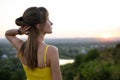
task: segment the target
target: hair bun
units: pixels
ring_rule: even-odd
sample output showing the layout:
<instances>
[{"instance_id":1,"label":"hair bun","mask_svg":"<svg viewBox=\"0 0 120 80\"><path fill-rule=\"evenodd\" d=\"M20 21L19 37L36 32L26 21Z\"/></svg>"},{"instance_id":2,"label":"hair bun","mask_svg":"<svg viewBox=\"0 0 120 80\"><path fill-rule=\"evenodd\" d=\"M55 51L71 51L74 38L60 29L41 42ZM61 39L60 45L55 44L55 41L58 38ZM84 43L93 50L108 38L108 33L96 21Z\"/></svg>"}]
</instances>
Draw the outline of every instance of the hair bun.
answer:
<instances>
[{"instance_id":1,"label":"hair bun","mask_svg":"<svg viewBox=\"0 0 120 80\"><path fill-rule=\"evenodd\" d=\"M23 22L23 18L21 17L17 18L15 21L16 25L20 26L24 26L27 25Z\"/></svg>"}]
</instances>

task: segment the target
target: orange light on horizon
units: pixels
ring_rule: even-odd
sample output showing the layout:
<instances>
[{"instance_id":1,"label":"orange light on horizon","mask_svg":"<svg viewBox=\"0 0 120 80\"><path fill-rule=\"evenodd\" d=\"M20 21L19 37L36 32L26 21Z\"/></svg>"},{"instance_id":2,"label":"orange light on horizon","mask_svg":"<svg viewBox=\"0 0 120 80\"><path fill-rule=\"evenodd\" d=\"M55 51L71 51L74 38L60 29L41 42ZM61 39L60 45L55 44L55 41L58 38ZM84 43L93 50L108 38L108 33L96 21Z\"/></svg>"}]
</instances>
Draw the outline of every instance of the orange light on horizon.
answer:
<instances>
[{"instance_id":1,"label":"orange light on horizon","mask_svg":"<svg viewBox=\"0 0 120 80\"><path fill-rule=\"evenodd\" d=\"M110 33L105 33L100 36L102 38L108 39L113 37L114 36Z\"/></svg>"}]
</instances>

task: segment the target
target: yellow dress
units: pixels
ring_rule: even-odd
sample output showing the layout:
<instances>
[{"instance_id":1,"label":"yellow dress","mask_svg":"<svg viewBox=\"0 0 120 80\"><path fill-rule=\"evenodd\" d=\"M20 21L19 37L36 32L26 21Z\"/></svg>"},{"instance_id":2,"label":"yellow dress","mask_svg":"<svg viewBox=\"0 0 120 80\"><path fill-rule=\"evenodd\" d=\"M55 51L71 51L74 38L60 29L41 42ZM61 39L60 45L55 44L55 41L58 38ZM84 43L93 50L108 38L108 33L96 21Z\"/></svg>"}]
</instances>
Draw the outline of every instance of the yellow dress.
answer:
<instances>
[{"instance_id":1,"label":"yellow dress","mask_svg":"<svg viewBox=\"0 0 120 80\"><path fill-rule=\"evenodd\" d=\"M50 67L46 67L45 65L45 68L40 69L42 68L36 68L33 70L27 68L29 67L23 64L23 67L26 73L27 79L28 80L52 80L52 75ZM46 54L49 46L47 44L47 46L44 53L44 63L46 66Z\"/></svg>"}]
</instances>

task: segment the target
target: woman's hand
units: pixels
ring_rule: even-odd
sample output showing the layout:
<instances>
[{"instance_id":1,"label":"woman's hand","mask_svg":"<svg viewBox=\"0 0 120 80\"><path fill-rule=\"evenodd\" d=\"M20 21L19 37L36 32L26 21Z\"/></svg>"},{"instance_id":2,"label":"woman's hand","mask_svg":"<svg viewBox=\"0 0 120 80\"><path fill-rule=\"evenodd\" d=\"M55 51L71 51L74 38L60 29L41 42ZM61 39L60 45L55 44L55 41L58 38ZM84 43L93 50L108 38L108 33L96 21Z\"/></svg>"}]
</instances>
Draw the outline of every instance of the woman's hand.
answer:
<instances>
[{"instance_id":1,"label":"woman's hand","mask_svg":"<svg viewBox=\"0 0 120 80\"><path fill-rule=\"evenodd\" d=\"M25 26L18 29L18 34L21 34L19 35L24 34L28 35L29 33L30 26Z\"/></svg>"}]
</instances>

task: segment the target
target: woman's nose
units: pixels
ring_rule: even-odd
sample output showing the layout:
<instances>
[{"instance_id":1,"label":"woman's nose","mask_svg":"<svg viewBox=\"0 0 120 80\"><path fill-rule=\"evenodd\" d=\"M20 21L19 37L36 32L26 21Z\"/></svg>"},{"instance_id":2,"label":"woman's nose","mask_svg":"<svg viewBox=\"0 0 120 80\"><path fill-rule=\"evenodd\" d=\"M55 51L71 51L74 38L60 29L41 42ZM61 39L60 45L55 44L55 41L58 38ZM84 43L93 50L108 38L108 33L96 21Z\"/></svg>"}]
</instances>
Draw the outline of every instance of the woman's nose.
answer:
<instances>
[{"instance_id":1,"label":"woman's nose","mask_svg":"<svg viewBox=\"0 0 120 80\"><path fill-rule=\"evenodd\" d=\"M53 24L50 20L50 24L53 25Z\"/></svg>"}]
</instances>

